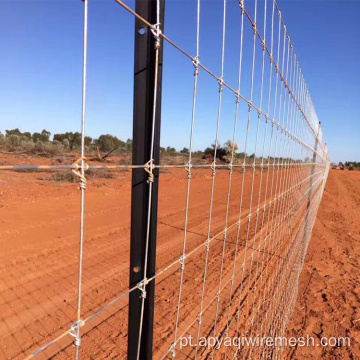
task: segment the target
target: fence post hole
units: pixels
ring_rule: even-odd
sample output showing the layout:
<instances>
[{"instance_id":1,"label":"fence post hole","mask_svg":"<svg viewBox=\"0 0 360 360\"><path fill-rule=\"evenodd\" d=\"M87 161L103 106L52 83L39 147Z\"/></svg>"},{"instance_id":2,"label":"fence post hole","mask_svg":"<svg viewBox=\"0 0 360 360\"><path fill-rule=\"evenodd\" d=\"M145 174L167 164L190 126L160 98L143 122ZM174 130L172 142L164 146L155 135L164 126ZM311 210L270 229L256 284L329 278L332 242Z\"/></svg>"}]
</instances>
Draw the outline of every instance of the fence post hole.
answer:
<instances>
[{"instance_id":1,"label":"fence post hole","mask_svg":"<svg viewBox=\"0 0 360 360\"><path fill-rule=\"evenodd\" d=\"M136 18L135 23L134 91L133 128L133 144L132 165L145 165L151 158L152 129L154 100L155 60L156 55L154 34L143 22ZM145 257L147 261L147 271L146 278L152 277L155 273L158 194L158 185L159 169L153 169L154 178L151 199L149 203L149 192L148 175L143 168L132 169L131 222L130 269L130 289L144 279L144 267ZM141 292L138 288L129 294L128 334L128 360L143 359L152 359L155 280L146 285L146 297L144 303L143 323L140 332L140 323L142 303ZM155 112L153 160L155 164L159 164L162 74L162 40L160 36L160 47L158 51L158 73ZM136 13L154 25L157 23L157 9L159 9L160 29L163 30L164 16L164 0L158 0L160 7L156 0L136 0ZM146 240L148 207L150 203L150 226L148 251L146 254ZM138 347L139 337L141 335L140 352L138 357Z\"/></svg>"}]
</instances>

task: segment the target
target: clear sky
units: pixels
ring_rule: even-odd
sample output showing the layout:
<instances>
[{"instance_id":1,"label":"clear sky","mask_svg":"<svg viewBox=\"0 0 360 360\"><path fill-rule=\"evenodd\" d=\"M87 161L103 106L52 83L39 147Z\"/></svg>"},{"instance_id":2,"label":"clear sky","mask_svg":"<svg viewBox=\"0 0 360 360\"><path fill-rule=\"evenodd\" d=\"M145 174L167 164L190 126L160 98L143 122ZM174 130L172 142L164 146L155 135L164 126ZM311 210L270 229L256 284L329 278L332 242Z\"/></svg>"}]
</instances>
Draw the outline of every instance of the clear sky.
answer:
<instances>
[{"instance_id":1,"label":"clear sky","mask_svg":"<svg viewBox=\"0 0 360 360\"><path fill-rule=\"evenodd\" d=\"M79 0L0 0L0 130L19 127L23 131L40 131L45 128L53 133L80 130L82 67L83 3ZM360 2L347 0L338 1L306 0L301 1L279 0L279 5L306 80L333 161L360 160L360 118L358 108L360 96L359 38L360 32ZM89 0L89 39L87 117L87 135L96 137L104 133L113 134L124 140L132 136L133 46L134 18L112 0ZM187 147L190 128L193 79L193 68L191 63L166 44L164 51L164 67L162 137L162 146ZM201 28L200 59L203 64L220 76L221 60L222 1L203 0L201 10ZM193 56L195 51L196 4L194 0L166 0L165 33ZM214 141L218 100L218 88L213 79L200 74L194 149L203 149ZM224 79L237 89L237 76L239 45L239 8L236 0L228 0ZM219 140L223 142L231 138L234 109L234 95L224 92L222 119ZM242 91L249 98L250 58L245 57ZM244 52L251 50L251 28L246 23ZM249 9L254 6L254 0L244 0ZM259 75L255 75L255 83L260 84ZM129 6L134 7L134 1L128 1ZM241 135L244 129L240 127L238 131ZM255 63L261 64L259 56ZM262 8L264 1L258 0ZM264 15L259 11L259 18Z\"/></svg>"}]
</instances>

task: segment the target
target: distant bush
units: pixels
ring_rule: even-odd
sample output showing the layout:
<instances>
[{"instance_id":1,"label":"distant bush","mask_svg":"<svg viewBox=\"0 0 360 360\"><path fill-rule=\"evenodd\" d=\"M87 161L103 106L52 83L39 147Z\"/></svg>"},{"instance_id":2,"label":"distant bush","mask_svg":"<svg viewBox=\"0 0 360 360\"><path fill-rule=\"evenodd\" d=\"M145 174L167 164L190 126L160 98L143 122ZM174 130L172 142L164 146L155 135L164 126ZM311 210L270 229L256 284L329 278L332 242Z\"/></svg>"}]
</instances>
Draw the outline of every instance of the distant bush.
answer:
<instances>
[{"instance_id":1,"label":"distant bush","mask_svg":"<svg viewBox=\"0 0 360 360\"><path fill-rule=\"evenodd\" d=\"M21 143L26 142L30 141L29 140L29 138L27 136L23 135L20 136L20 141Z\"/></svg>"},{"instance_id":2,"label":"distant bush","mask_svg":"<svg viewBox=\"0 0 360 360\"><path fill-rule=\"evenodd\" d=\"M32 138L35 143L39 141L45 142L49 141L49 140L51 133L48 131L44 129L41 133L36 133L38 132L33 133Z\"/></svg>"},{"instance_id":3,"label":"distant bush","mask_svg":"<svg viewBox=\"0 0 360 360\"><path fill-rule=\"evenodd\" d=\"M225 155L223 156L223 160L229 163L231 162L231 161L236 155L235 156L237 149L238 151L238 145L235 143L234 145L231 140L228 140L224 145Z\"/></svg>"},{"instance_id":4,"label":"distant bush","mask_svg":"<svg viewBox=\"0 0 360 360\"><path fill-rule=\"evenodd\" d=\"M58 141L52 143L50 142L46 142L44 145L44 152L45 152L47 156L52 157L56 155L62 154L64 149L63 145Z\"/></svg>"},{"instance_id":5,"label":"distant bush","mask_svg":"<svg viewBox=\"0 0 360 360\"><path fill-rule=\"evenodd\" d=\"M44 152L45 147L44 143L40 140L38 140L35 144L35 151L38 152Z\"/></svg>"},{"instance_id":6,"label":"distant bush","mask_svg":"<svg viewBox=\"0 0 360 360\"><path fill-rule=\"evenodd\" d=\"M117 149L120 148L125 148L125 142L124 142L120 140L115 136L113 136L108 134L106 135L101 135L97 141L96 139L96 145L99 146L100 150L106 152L112 151Z\"/></svg>"},{"instance_id":7,"label":"distant bush","mask_svg":"<svg viewBox=\"0 0 360 360\"><path fill-rule=\"evenodd\" d=\"M5 145L5 137L1 132L0 135L0 145Z\"/></svg>"},{"instance_id":8,"label":"distant bush","mask_svg":"<svg viewBox=\"0 0 360 360\"><path fill-rule=\"evenodd\" d=\"M58 134L54 134L54 140L57 140L63 143L64 145L64 140L67 140L66 146L71 150L72 150L80 146L81 142L81 134L78 132L72 133L74 132L65 132L67 133Z\"/></svg>"},{"instance_id":9,"label":"distant bush","mask_svg":"<svg viewBox=\"0 0 360 360\"><path fill-rule=\"evenodd\" d=\"M6 137L8 137L12 135L25 136L29 141L31 138L31 134L29 132L25 132L23 133L17 128L15 129L9 130L5 130L6 134Z\"/></svg>"},{"instance_id":10,"label":"distant bush","mask_svg":"<svg viewBox=\"0 0 360 360\"><path fill-rule=\"evenodd\" d=\"M70 145L69 140L65 138L65 139L62 140L62 143L65 149L69 149ZM58 140L53 140L56 141Z\"/></svg>"},{"instance_id":11,"label":"distant bush","mask_svg":"<svg viewBox=\"0 0 360 360\"><path fill-rule=\"evenodd\" d=\"M29 153L33 152L35 148L35 144L32 140L30 141L22 141L21 144L22 149L26 152Z\"/></svg>"},{"instance_id":12,"label":"distant bush","mask_svg":"<svg viewBox=\"0 0 360 360\"><path fill-rule=\"evenodd\" d=\"M18 135L13 135L13 134L8 137L8 144L12 147L19 147L21 143L20 140L20 136Z\"/></svg>"}]
</instances>

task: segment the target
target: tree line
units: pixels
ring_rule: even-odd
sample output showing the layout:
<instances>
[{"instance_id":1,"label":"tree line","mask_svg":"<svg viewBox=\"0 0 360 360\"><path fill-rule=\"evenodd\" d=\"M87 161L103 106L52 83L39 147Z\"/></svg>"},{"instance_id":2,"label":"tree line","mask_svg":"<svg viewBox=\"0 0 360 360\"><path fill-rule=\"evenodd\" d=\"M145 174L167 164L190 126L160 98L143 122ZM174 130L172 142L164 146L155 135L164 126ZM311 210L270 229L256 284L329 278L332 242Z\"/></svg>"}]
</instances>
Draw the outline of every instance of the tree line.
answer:
<instances>
[{"instance_id":1,"label":"tree line","mask_svg":"<svg viewBox=\"0 0 360 360\"><path fill-rule=\"evenodd\" d=\"M54 146L61 147L65 150L77 150L81 145L81 132L75 132L55 133L51 141L51 132L45 129L40 132L35 132L31 134L30 132L23 132L17 129L6 130L5 135L0 132L0 145L6 145L11 148L23 147L24 148L32 148L44 151L46 147ZM108 134L102 134L97 138L93 138L89 136L85 136L84 142L89 151L98 149L103 152L112 152L116 151L125 152L132 152L132 139L128 139L124 141L115 136ZM229 139L223 146L216 145L216 157L229 162L231 159L232 148L235 154L238 148L237 144L233 144ZM179 151L172 147L160 147L160 153L171 156L186 155L189 153L189 149L185 147ZM196 151L191 154L195 157L214 157L215 153L215 143L203 151Z\"/></svg>"},{"instance_id":2,"label":"tree line","mask_svg":"<svg viewBox=\"0 0 360 360\"><path fill-rule=\"evenodd\" d=\"M18 128L10 130L5 130L5 135L0 132L0 145L6 145L11 148L23 147L24 148L31 148L41 150L45 150L46 147L50 147L51 145L56 146L65 150L77 150L81 145L81 132L70 132L54 134L52 140L50 140L51 132L45 129L40 132L35 132L32 134L29 132L21 132ZM114 151L119 149L124 152L132 151L132 140L123 141L112 135L108 134L104 134L97 138L93 138L89 136L85 136L84 142L86 147L91 149L95 149L98 147L100 151L107 152Z\"/></svg>"},{"instance_id":3,"label":"tree line","mask_svg":"<svg viewBox=\"0 0 360 360\"><path fill-rule=\"evenodd\" d=\"M51 132L45 129L40 132L22 132L17 128L10 130L6 130L5 135L0 132L0 146L5 147L11 151L20 149L28 153L43 153L49 156L61 153L65 151L77 151L81 145L81 132L72 132L58 133L54 134L51 141ZM192 157L212 160L216 154L216 158L220 160L228 163L232 160L239 163L245 160L251 164L254 160L258 163L263 159L260 157L255 157L255 153L249 154L242 152L238 152L238 145L229 140L222 145L213 143L202 151L198 150L192 152ZM102 134L97 138L93 138L89 136L85 136L85 147L87 152L94 152L99 151L105 154L104 158L112 153L125 154L131 154L132 150L132 139L128 139L124 141L113 135L107 134ZM189 153L189 149L185 147L179 151L173 147L170 146L166 147L160 147L160 155L165 156L187 156ZM284 160L280 156L278 160ZM275 160L271 156L270 159Z\"/></svg>"}]
</instances>

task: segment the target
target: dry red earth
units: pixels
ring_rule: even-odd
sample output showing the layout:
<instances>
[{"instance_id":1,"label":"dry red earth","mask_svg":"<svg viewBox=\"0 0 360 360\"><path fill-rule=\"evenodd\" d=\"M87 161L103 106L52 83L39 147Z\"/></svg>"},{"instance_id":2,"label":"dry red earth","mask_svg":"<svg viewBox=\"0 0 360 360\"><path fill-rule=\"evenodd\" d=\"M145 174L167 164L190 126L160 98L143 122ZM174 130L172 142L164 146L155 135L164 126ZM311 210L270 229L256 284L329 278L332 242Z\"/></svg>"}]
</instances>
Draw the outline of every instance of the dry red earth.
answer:
<instances>
[{"instance_id":1,"label":"dry red earth","mask_svg":"<svg viewBox=\"0 0 360 360\"><path fill-rule=\"evenodd\" d=\"M3 171L0 175L0 216L2 230L0 236L0 359L21 359L64 332L76 319L80 205L80 195L76 184L54 181L52 173L36 172L28 173ZM309 185L309 181L301 182L310 176L311 170L294 167L288 170L256 172L247 171L244 180L241 171L234 171L231 189L227 235L225 246L223 239L229 179L229 170L218 170L216 176L212 218L210 233L211 241L201 329L201 337L221 333L235 313L238 303L242 310L238 330L245 332L254 331L247 315L257 309L260 315L265 308L263 296L285 306L289 300L280 296L288 278L294 276L287 264L298 261L298 245L304 231L303 219L306 207L318 197L321 184L321 175L314 176L314 191L310 198L304 194ZM131 172L117 171L100 177L89 176L86 192L82 311L82 319L86 319L128 289L130 221ZM345 300L355 322L356 314L354 308L356 272L350 273L355 264L356 244L360 230L357 226L359 195L358 190L359 173L331 173L324 202L337 199L330 204L338 211L339 219L323 215L345 241L353 241L353 245L347 245L347 260L343 259L342 246L333 244L331 253L327 244L323 243L324 253L328 254L327 265L321 263L316 265L318 277L329 275L333 285L337 287L336 282L354 284L354 289L344 288ZM205 251L204 242L207 238L212 170L196 169L192 173L186 253L194 251L193 255L186 259L179 319L178 334L196 334L198 330L197 318L202 291ZM187 181L185 169L162 171L160 178L157 261L158 271L178 260L182 254ZM83 359L121 359L126 357L128 297L124 297L97 316L89 320L82 329L83 337L81 353ZM161 358L173 341L181 270L177 262L156 279L154 346L155 358ZM68 335L34 358L52 358L61 359L74 358L73 339ZM301 287L299 299L312 301L312 291L329 278L322 278L315 286ZM274 184L272 197L279 199L272 208L266 207L256 224L256 208L269 202L271 184ZM327 302L323 301L321 288L319 312L322 322L333 293L326 293ZM49 163L49 159L16 158L17 163ZM240 230L237 236L237 225L242 186L244 191ZM274 235L266 241L260 231L260 225ZM3 155L2 164L14 163L14 157ZM231 286L234 259L237 259L235 283ZM193 357L193 352L178 352L177 358ZM313 236L325 234L318 222ZM221 278L221 290L218 309L215 300ZM351 326L344 320L341 325L355 331L357 322ZM247 221L250 208L253 213L249 228ZM289 355L300 359L298 349ZM325 266L329 274L320 273L321 266ZM229 332L235 331L235 322L231 322ZM233 307L227 307L232 293ZM340 291L335 304L342 300ZM296 184L301 184L292 191L288 191ZM244 258L245 264L242 271L240 265ZM346 274L346 281L342 281L342 273ZM290 327L305 327L292 323ZM331 259L337 262L332 269ZM266 183L270 189L266 197ZM307 312L305 319L312 319ZM214 330L215 318L218 326ZM239 246L236 254L237 237Z\"/></svg>"},{"instance_id":2,"label":"dry red earth","mask_svg":"<svg viewBox=\"0 0 360 360\"><path fill-rule=\"evenodd\" d=\"M351 341L350 347L296 347L288 350L286 359L360 359L360 263L359 259L360 247L360 172L331 170L329 176L306 258L303 272L300 278L300 288L296 306L293 314L293 318L288 327L288 336L303 336L308 334L316 339L323 337L349 337Z\"/></svg>"}]
</instances>

